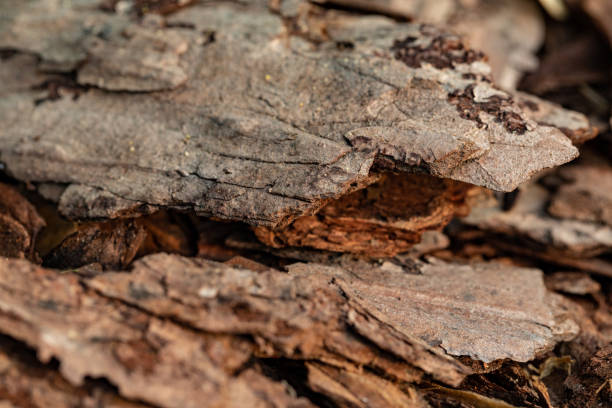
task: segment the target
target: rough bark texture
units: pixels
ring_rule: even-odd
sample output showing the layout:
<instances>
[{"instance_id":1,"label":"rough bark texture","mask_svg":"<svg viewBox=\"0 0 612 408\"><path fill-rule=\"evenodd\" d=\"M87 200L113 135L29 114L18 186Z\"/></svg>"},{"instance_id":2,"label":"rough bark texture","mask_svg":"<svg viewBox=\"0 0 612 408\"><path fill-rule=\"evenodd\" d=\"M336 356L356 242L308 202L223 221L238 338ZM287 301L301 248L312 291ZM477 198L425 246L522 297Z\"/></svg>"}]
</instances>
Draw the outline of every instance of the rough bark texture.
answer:
<instances>
[{"instance_id":1,"label":"rough bark texture","mask_svg":"<svg viewBox=\"0 0 612 408\"><path fill-rule=\"evenodd\" d=\"M287 225L291 219L318 210L328 199L337 198L376 180L370 175L373 164L383 162L383 169L415 170L501 190L511 190L539 170L573 159L578 153L567 138L555 128L539 125L527 119L509 95L495 88L488 80L488 67L479 53L466 49L457 37L419 25L321 10L317 14L277 15L253 2L247 6L227 3L191 7L169 16L166 26L155 26L155 18L134 23L123 17L97 11L87 3L68 10L52 0L12 4L11 11L1 20L0 46L38 54L42 59L40 67L51 65L76 69L72 84L66 87L47 78L47 101L40 92L2 84L2 124L0 158L10 175L22 180L41 182L52 181L71 185L62 199L62 212L69 216L111 216L148 205L190 209L202 214L267 226ZM1 65L4 77L37 69L34 61L11 57ZM169 89L180 85L176 90L146 94L113 92ZM287 19L297 21L297 32ZM89 196L86 201L69 197Z\"/></svg>"},{"instance_id":2,"label":"rough bark texture","mask_svg":"<svg viewBox=\"0 0 612 408\"><path fill-rule=\"evenodd\" d=\"M606 39L603 2L574 0L588 14L559 23L543 18L535 1L489 0L398 1L336 0L200 0L0 0L0 180L15 188L0 184L0 256L0 287L0 408L29 407L418 407L608 408L612 397L612 286L609 151L612 60ZM547 96L546 101L515 89L521 74L535 70L520 86ZM581 148L581 160L561 169L539 172L576 157ZM507 193L524 182L537 173L538 179Z\"/></svg>"},{"instance_id":3,"label":"rough bark texture","mask_svg":"<svg viewBox=\"0 0 612 408\"><path fill-rule=\"evenodd\" d=\"M474 0L470 1L450 0L429 1L425 0L316 0L318 2L378 12L392 16L408 18L437 25L443 25L464 36L471 47L484 51L492 68L491 73L495 81L504 89L512 90L516 87L523 73L532 71L539 65L535 54L544 41L544 19L536 4L528 0Z\"/></svg>"},{"instance_id":4,"label":"rough bark texture","mask_svg":"<svg viewBox=\"0 0 612 408\"><path fill-rule=\"evenodd\" d=\"M592 256L607 252L612 248L612 228L606 225L569 219L558 219L551 216L546 212L546 206L550 196L549 192L541 186L531 185L522 188L512 208L506 212L497 200L489 198L483 207L475 208L469 216L464 219L465 222L483 229L505 235L512 240L523 239L530 243L528 247L542 249L547 251L567 254L571 257Z\"/></svg>"},{"instance_id":5,"label":"rough bark texture","mask_svg":"<svg viewBox=\"0 0 612 408\"><path fill-rule=\"evenodd\" d=\"M81 386L87 378L105 378L117 387L120 394L130 399L144 401L157 406L180 407L198 407L204 400L211 406L225 407L268 406L276 396L267 394L276 390L272 382L244 367L253 352L253 343L237 337L199 333L100 295L84 286L77 276L45 270L23 262L1 260L2 291L0 319L3 333L24 342L37 350L38 356L44 364L54 358L60 362L59 371L73 386ZM295 400L283 406L298 406ZM132 292L138 292L138 286Z\"/></svg>"},{"instance_id":6,"label":"rough bark texture","mask_svg":"<svg viewBox=\"0 0 612 408\"><path fill-rule=\"evenodd\" d=\"M39 232L45 225L44 221L37 212L35 208L14 188L8 185L0 183L0 256L8 257L37 259L34 250L35 241Z\"/></svg>"},{"instance_id":7,"label":"rough bark texture","mask_svg":"<svg viewBox=\"0 0 612 408\"><path fill-rule=\"evenodd\" d=\"M309 382L314 390L338 397L328 388L338 381L353 395L366 395L401 406L401 401L419 400L416 392L386 382L377 371L407 384L431 377L448 385L458 385L471 370L444 354L468 356L486 362L508 358L525 361L551 348L560 339L576 335L575 324L562 315L566 313L547 294L539 271L496 265L415 264L410 272L390 262L378 267L362 262L346 261L342 267L307 264L292 265L287 273L269 269L259 272L218 263L159 254L138 261L131 272L107 273L91 277L42 269L24 261L0 260L0 316L2 332L33 347L44 364L57 358L61 374L75 387L83 387L85 378L106 378L124 398L146 401L157 406L196 407L204 398L213 406L264 406L279 393L294 406L300 402L284 394L251 368L251 359L283 358L308 361ZM317 377L326 374L334 379L329 383ZM484 337L494 321L497 329ZM358 366L371 373L361 377ZM381 385L364 390L364 383ZM448 286L439 286L435 282L448 282Z\"/></svg>"},{"instance_id":8,"label":"rough bark texture","mask_svg":"<svg viewBox=\"0 0 612 408\"><path fill-rule=\"evenodd\" d=\"M260 227L255 229L257 237L266 245L277 248L285 246L308 247L325 250L366 254L373 257L392 256L408 250L420 241L422 233L426 230L440 230L456 215L466 215L469 210L465 203L465 196L473 186L462 183L419 175L387 175L377 182L362 190L351 193L339 200L332 201L312 216L302 216L285 229L277 230Z\"/></svg>"},{"instance_id":9,"label":"rough bark texture","mask_svg":"<svg viewBox=\"0 0 612 408\"><path fill-rule=\"evenodd\" d=\"M592 166L582 165L563 169L561 176L566 181L554 196L548 209L551 214L559 218L580 220L606 224L612 228L612 168L608 166Z\"/></svg>"}]
</instances>

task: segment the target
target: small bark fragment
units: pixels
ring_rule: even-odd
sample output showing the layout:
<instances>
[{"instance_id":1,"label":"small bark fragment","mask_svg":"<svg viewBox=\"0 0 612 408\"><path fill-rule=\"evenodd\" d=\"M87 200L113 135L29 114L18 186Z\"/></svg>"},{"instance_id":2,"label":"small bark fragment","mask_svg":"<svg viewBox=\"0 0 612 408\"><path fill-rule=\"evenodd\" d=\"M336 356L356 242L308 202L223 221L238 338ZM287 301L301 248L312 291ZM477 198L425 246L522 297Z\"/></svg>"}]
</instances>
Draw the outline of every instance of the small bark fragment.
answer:
<instances>
[{"instance_id":1,"label":"small bark fragment","mask_svg":"<svg viewBox=\"0 0 612 408\"><path fill-rule=\"evenodd\" d=\"M34 247L38 233L45 225L44 221L37 212L35 208L14 188L6 184L0 183L0 256L19 258L27 258L33 260L37 260L37 255Z\"/></svg>"},{"instance_id":2,"label":"small bark fragment","mask_svg":"<svg viewBox=\"0 0 612 408\"><path fill-rule=\"evenodd\" d=\"M194 255L196 251L189 229L189 227L179 214L161 211L152 215L131 219L122 219L100 222L89 222L75 225L73 229L68 229L66 237L61 237L61 241L45 252L42 263L46 266L63 269L76 268L91 264L98 264L102 269L111 270L126 269L136 257L152 253L163 252L180 254L185 256Z\"/></svg>"},{"instance_id":3,"label":"small bark fragment","mask_svg":"<svg viewBox=\"0 0 612 408\"><path fill-rule=\"evenodd\" d=\"M526 186L521 189L513 207L509 211L504 211L501 204L495 200L482 203L482 207L474 206L471 214L462 220L467 224L476 226L483 230L496 233L506 237L506 241L515 242L519 239L529 243L524 250L557 256L563 255L575 258L596 256L612 249L612 228L608 226L589 222L554 218L546 213L546 205L550 197L549 192L540 186L534 184ZM492 239L492 244L496 245L500 243Z\"/></svg>"},{"instance_id":4,"label":"small bark fragment","mask_svg":"<svg viewBox=\"0 0 612 408\"><path fill-rule=\"evenodd\" d=\"M137 222L120 220L101 223L89 223L78 227L77 231L64 239L59 246L53 249L44 259L45 265L61 269L74 268L93 263L97 263L106 269L123 269L132 262L146 238L146 232Z\"/></svg>"},{"instance_id":5,"label":"small bark fragment","mask_svg":"<svg viewBox=\"0 0 612 408\"><path fill-rule=\"evenodd\" d=\"M554 196L547 210L555 217L566 219L571 219L599 223L612 227L612 166L581 165L564 168L559 174L565 181Z\"/></svg>"},{"instance_id":6,"label":"small bark fragment","mask_svg":"<svg viewBox=\"0 0 612 408\"><path fill-rule=\"evenodd\" d=\"M601 289L601 285L586 274L581 272L558 272L546 276L546 283L547 287L553 290L569 294L580 295L597 294Z\"/></svg>"},{"instance_id":7,"label":"small bark fragment","mask_svg":"<svg viewBox=\"0 0 612 408\"><path fill-rule=\"evenodd\" d=\"M518 104L522 106L526 116L530 119L535 121L541 125L546 125L553 126L561 130L567 137L571 139L574 145L580 145L597 136L598 132L597 128L592 126L586 116L578 112L565 109L559 105L522 92L516 92L514 95Z\"/></svg>"},{"instance_id":8,"label":"small bark fragment","mask_svg":"<svg viewBox=\"0 0 612 408\"><path fill-rule=\"evenodd\" d=\"M265 244L275 248L286 246L309 247L324 250L365 254L372 257L383 256L393 256L398 253L405 252L420 241L421 234L426 230L440 230L456 215L467 215L468 209L464 201L466 194L473 186L448 180L439 179L423 175L383 175L381 180L362 190L357 191L325 205L316 215L300 217L289 226L280 230L273 230L261 227L255 229L256 236Z\"/></svg>"}]
</instances>

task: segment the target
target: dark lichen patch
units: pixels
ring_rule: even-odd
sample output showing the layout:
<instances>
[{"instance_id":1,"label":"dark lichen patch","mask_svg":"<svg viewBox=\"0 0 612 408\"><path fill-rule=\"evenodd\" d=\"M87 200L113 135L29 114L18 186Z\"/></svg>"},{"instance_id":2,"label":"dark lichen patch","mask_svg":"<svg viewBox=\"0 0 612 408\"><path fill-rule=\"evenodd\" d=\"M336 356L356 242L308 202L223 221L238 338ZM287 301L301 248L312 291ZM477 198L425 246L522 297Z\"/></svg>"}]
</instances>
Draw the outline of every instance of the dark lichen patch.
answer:
<instances>
[{"instance_id":1,"label":"dark lichen patch","mask_svg":"<svg viewBox=\"0 0 612 408\"><path fill-rule=\"evenodd\" d=\"M538 104L532 101L528 100L522 100L519 102L519 106L524 109L528 109L533 112L535 112L539 111L539 107Z\"/></svg>"},{"instance_id":2,"label":"dark lichen patch","mask_svg":"<svg viewBox=\"0 0 612 408\"><path fill-rule=\"evenodd\" d=\"M16 50L8 49L0 49L0 61L4 61L9 59L18 53L17 52Z\"/></svg>"},{"instance_id":3,"label":"dark lichen patch","mask_svg":"<svg viewBox=\"0 0 612 408\"><path fill-rule=\"evenodd\" d=\"M473 50L466 48L459 37L453 34L441 33L437 33L428 45L424 46L417 41L417 37L409 36L402 40L395 40L391 49L394 53L395 58L403 62L410 67L415 68L421 67L423 63L429 63L439 69L452 68L457 64L469 64L476 61L485 61L486 57L482 52ZM430 31L429 27L425 26L421 30Z\"/></svg>"},{"instance_id":4,"label":"dark lichen patch","mask_svg":"<svg viewBox=\"0 0 612 408\"><path fill-rule=\"evenodd\" d=\"M68 74L70 75L65 75L53 77L33 87L34 90L47 90L47 95L37 99L34 101L35 105L39 105L44 102L57 100L61 98L63 93L71 93L73 101L74 100L78 99L81 94L87 90L87 87L76 83L75 74Z\"/></svg>"},{"instance_id":5,"label":"dark lichen patch","mask_svg":"<svg viewBox=\"0 0 612 408\"><path fill-rule=\"evenodd\" d=\"M449 101L456 106L459 113L462 118L475 121L479 127L487 127L480 117L480 113L484 112L493 116L498 123L502 123L507 130L513 133L524 134L527 130L527 123L518 113L512 110L513 99L510 97L504 97L497 95L490 96L485 102L476 102L474 92L474 85L470 85L463 90L453 92L449 96Z\"/></svg>"},{"instance_id":6,"label":"dark lichen patch","mask_svg":"<svg viewBox=\"0 0 612 408\"><path fill-rule=\"evenodd\" d=\"M337 49L342 51L347 50L353 50L355 47L353 42L349 41L336 41L335 44Z\"/></svg>"}]
</instances>

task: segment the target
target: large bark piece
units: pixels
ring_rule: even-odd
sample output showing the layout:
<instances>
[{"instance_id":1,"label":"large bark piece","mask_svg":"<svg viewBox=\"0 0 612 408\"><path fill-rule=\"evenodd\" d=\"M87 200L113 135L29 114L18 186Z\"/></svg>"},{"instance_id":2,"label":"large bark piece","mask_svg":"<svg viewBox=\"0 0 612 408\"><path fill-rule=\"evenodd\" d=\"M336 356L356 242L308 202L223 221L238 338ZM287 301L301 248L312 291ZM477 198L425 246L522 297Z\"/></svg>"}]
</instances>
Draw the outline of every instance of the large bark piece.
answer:
<instances>
[{"instance_id":1,"label":"large bark piece","mask_svg":"<svg viewBox=\"0 0 612 408\"><path fill-rule=\"evenodd\" d=\"M336 401L364 397L381 402L421 401L409 384L430 378L456 387L471 370L445 354L467 356L485 362L509 358L525 361L553 347L556 342L575 335L575 327L544 287L540 271L499 265L414 264L412 272L390 262L379 266L346 259L341 267L295 263L287 273L270 269L256 271L209 261L160 254L138 260L131 273L119 272L92 276L46 270L21 260L0 260L0 332L35 348L43 364L57 358L61 375L73 386L82 388L85 378L104 378L116 386L121 397L165 407L191 407L206 399L210 406L262 406L275 398L285 398L284 406L305 406L306 401L293 398L255 368L248 369L250 360L277 358L308 362L308 384ZM398 388L393 381L405 384Z\"/></svg>"},{"instance_id":2,"label":"large bark piece","mask_svg":"<svg viewBox=\"0 0 612 408\"><path fill-rule=\"evenodd\" d=\"M85 5L71 9L32 7L49 1L19 4L1 21L0 46L39 54L45 62L59 64L80 62L74 87L95 83L100 89L79 89L77 98L60 97L67 92L60 87L59 98L35 105L41 91L15 90L2 83L0 158L11 175L23 181L70 183L70 197L90 196L85 209L82 200L61 199L63 213L69 216L112 215L148 205L193 210L201 214L272 227L286 225L296 217L316 211L325 203L377 180L370 175L375 162L385 169L423 171L438 177L449 178L501 190L511 190L539 170L573 159L578 152L559 130L529 121L509 95L496 89L487 78L488 68L479 53L466 49L457 37L415 24L402 24L383 18L361 17L321 9L316 20L296 34L289 29L286 18L253 3L248 6L226 3L190 7L171 16L166 27L129 22L120 16L103 13ZM10 76L24 69L24 60L11 58L2 64L3 75ZM44 32L33 30L27 21L36 17L48 22ZM173 88L181 84L176 90L148 94L114 92ZM39 37L49 43L43 49L31 46ZM327 38L318 38L320 25L325 25ZM114 200L95 200L91 195L96 193ZM106 29L102 35L96 27L98 19ZM162 67L148 62L168 60ZM45 50L62 49L51 56Z\"/></svg>"},{"instance_id":3,"label":"large bark piece","mask_svg":"<svg viewBox=\"0 0 612 408\"><path fill-rule=\"evenodd\" d=\"M0 268L3 289L0 304L0 316L2 332L35 348L42 362L48 362L54 357L60 361L60 373L74 386L82 385L86 377L106 379L118 387L120 394L129 399L140 400L162 407L199 407L203 400L212 407L269 406L270 393L277 390L271 381L260 375L261 379L247 379L249 370L238 372L251 356L253 344L238 337L201 334L98 295L82 286L75 275L63 275L22 262L2 260ZM263 390L257 389L257 383L270 382Z\"/></svg>"}]
</instances>

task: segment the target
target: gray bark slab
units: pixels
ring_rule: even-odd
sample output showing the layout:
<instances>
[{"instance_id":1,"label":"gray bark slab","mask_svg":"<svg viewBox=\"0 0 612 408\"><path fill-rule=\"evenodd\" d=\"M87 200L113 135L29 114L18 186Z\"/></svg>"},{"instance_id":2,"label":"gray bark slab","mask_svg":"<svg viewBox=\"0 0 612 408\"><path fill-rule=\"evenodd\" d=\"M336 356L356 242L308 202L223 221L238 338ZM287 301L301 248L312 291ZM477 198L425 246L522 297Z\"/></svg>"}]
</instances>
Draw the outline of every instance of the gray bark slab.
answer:
<instances>
[{"instance_id":1,"label":"gray bark slab","mask_svg":"<svg viewBox=\"0 0 612 408\"><path fill-rule=\"evenodd\" d=\"M559 130L530 121L507 93L497 90L487 77L489 69L477 53L467 49L455 37L415 24L398 23L382 17L365 17L325 10L315 19L297 15L299 32L292 31L288 19L254 3L246 5L228 3L190 7L173 14L165 27L127 21L125 17L98 12L84 2L75 8L44 11L45 31L31 29L32 3L17 5L1 22L0 45L39 55L45 64L78 64L76 90L59 86L59 97L39 103L41 91L0 84L1 103L0 160L12 176L23 181L71 184L61 202L63 214L74 217L125 214L125 208L168 207L193 210L200 214L268 226L284 225L299 215L315 212L326 201L368 184L374 163L383 157L392 170L418 171L501 190L511 190L542 169L563 163L577 156L577 151ZM24 70L35 71L38 67L14 56L0 65L1 76L12 77ZM85 23L100 20L105 30ZM95 199L96 193L116 200ZM93 83L97 88L80 88Z\"/></svg>"},{"instance_id":2,"label":"gray bark slab","mask_svg":"<svg viewBox=\"0 0 612 408\"><path fill-rule=\"evenodd\" d=\"M404 267L388 262L378 266L362 262L344 262L340 268L313 264L299 264L289 267L289 275L271 272L261 273L215 268L213 263L181 261L186 267L170 276L168 271L176 271L177 258L158 256L149 258L137 266L132 274L103 274L89 283L96 290L160 315L171 316L206 331L241 333L255 333L289 356L308 352L298 344L314 346L317 330L326 319L331 327L339 312L347 317L350 325L380 347L426 370L434 357L409 359L420 347L418 342L409 346L411 339L419 338L456 356L464 355L486 362L508 358L518 361L527 361L562 337L571 337L575 332L574 323L555 317L562 314L544 287L541 273L536 270L491 264L469 265L446 264L442 262L418 265L413 273L407 272ZM245 320L227 308L239 301L247 309L267 317ZM329 306L338 290L347 298L349 310L339 305ZM148 295L138 300L128 289L138 283ZM181 303L160 298L160 281L173 298L182 299ZM495 330L489 330L492 319L497 321ZM282 293L293 294L284 299ZM389 326L390 332L380 328Z\"/></svg>"}]
</instances>

